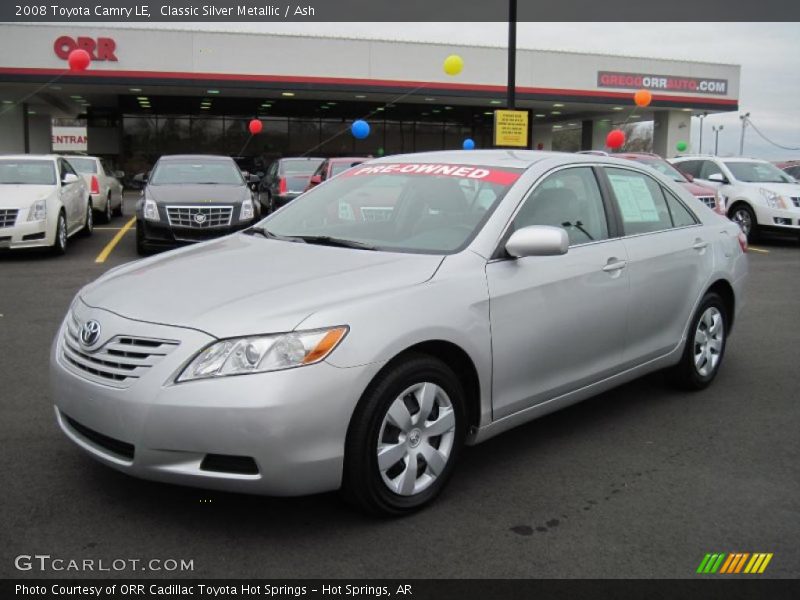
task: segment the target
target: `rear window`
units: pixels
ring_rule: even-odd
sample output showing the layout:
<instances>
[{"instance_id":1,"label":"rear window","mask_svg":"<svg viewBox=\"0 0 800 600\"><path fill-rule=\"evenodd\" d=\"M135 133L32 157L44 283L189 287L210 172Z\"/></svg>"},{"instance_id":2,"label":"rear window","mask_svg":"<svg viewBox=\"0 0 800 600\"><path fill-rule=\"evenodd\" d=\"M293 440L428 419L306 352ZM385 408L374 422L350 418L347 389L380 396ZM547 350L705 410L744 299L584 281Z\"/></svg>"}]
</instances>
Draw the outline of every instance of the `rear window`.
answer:
<instances>
[{"instance_id":1,"label":"rear window","mask_svg":"<svg viewBox=\"0 0 800 600\"><path fill-rule=\"evenodd\" d=\"M280 170L282 174L291 175L312 175L317 168L321 165L324 159L306 159L302 160L291 160L281 161Z\"/></svg>"},{"instance_id":2,"label":"rear window","mask_svg":"<svg viewBox=\"0 0 800 600\"><path fill-rule=\"evenodd\" d=\"M76 172L82 174L97 174L97 164L95 160L90 158L82 158L70 157L66 159Z\"/></svg>"},{"instance_id":3,"label":"rear window","mask_svg":"<svg viewBox=\"0 0 800 600\"><path fill-rule=\"evenodd\" d=\"M19 160L0 159L0 184L51 185L56 185L56 175L53 161L49 160Z\"/></svg>"},{"instance_id":4,"label":"rear window","mask_svg":"<svg viewBox=\"0 0 800 600\"><path fill-rule=\"evenodd\" d=\"M360 165L321 186L314 188L269 217L262 224L272 233L285 236L326 236L366 244L384 251L446 254L456 252L465 247L478 232L487 218L521 174L521 170L470 165L399 163L374 165Z\"/></svg>"},{"instance_id":5,"label":"rear window","mask_svg":"<svg viewBox=\"0 0 800 600\"><path fill-rule=\"evenodd\" d=\"M331 171L331 177L332 177L362 163L364 161L357 161L351 162L337 162L332 164Z\"/></svg>"}]
</instances>

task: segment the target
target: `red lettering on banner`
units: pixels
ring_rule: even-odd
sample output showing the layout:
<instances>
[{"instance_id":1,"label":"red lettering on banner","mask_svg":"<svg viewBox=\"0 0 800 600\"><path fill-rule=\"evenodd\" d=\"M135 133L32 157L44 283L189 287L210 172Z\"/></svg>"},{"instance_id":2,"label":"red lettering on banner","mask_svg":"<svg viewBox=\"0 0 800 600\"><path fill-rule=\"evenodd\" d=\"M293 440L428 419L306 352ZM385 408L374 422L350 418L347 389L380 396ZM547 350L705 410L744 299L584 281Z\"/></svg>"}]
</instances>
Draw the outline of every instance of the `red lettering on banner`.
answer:
<instances>
[{"instance_id":1,"label":"red lettering on banner","mask_svg":"<svg viewBox=\"0 0 800 600\"><path fill-rule=\"evenodd\" d=\"M341 177L350 177L381 174L400 175L428 175L475 179L503 185L511 185L519 178L520 173L511 171L463 165L456 165L429 163L420 164L416 163L391 163L366 166L344 172Z\"/></svg>"}]
</instances>

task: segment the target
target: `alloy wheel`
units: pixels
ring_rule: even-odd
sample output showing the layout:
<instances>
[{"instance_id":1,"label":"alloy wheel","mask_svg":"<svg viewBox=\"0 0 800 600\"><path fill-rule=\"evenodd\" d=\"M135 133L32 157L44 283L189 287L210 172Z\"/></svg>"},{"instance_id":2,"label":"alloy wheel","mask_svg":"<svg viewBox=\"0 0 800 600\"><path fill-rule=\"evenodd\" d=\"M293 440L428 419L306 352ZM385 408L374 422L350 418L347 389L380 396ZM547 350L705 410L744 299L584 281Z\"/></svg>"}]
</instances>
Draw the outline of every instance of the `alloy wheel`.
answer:
<instances>
[{"instance_id":1,"label":"alloy wheel","mask_svg":"<svg viewBox=\"0 0 800 600\"><path fill-rule=\"evenodd\" d=\"M384 484L394 493L404 496L418 494L430 486L444 470L449 460L455 439L456 419L451 400L441 387L431 382L422 382L407 388L393 401L384 417L378 437L377 450L378 467Z\"/></svg>"},{"instance_id":2,"label":"alloy wheel","mask_svg":"<svg viewBox=\"0 0 800 600\"><path fill-rule=\"evenodd\" d=\"M713 373L719 363L725 335L723 317L719 309L714 306L709 306L698 321L694 338L694 364L697 371L702 377L706 377Z\"/></svg>"},{"instance_id":3,"label":"alloy wheel","mask_svg":"<svg viewBox=\"0 0 800 600\"><path fill-rule=\"evenodd\" d=\"M59 216L58 223L57 237L59 246L62 250L66 249L67 241L67 237L66 222L65 218L63 214Z\"/></svg>"},{"instance_id":4,"label":"alloy wheel","mask_svg":"<svg viewBox=\"0 0 800 600\"><path fill-rule=\"evenodd\" d=\"M733 218L734 222L738 224L745 236L749 236L753 226L751 214L747 209L743 208L738 208L734 213Z\"/></svg>"}]
</instances>

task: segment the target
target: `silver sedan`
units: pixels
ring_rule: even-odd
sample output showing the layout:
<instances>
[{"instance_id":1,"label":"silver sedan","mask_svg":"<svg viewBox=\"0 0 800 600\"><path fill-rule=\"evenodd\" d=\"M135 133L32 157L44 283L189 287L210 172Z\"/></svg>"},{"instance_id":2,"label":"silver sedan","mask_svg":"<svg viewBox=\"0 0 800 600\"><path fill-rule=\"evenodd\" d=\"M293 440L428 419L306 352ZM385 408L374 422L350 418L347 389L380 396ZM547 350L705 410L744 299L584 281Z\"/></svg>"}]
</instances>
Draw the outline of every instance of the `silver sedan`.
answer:
<instances>
[{"instance_id":1,"label":"silver sedan","mask_svg":"<svg viewBox=\"0 0 800 600\"><path fill-rule=\"evenodd\" d=\"M668 368L677 384L695 390L708 386L719 372L728 338L740 307L747 268L746 243L737 225L717 215L675 183L642 165L609 157L497 150L392 156L364 163L318 186L246 231L115 268L78 292L53 343L51 377L57 423L73 442L102 463L138 477L201 487L273 495L299 495L339 489L357 505L376 513L401 514L424 506L442 490L463 447L656 370Z\"/></svg>"}]
</instances>

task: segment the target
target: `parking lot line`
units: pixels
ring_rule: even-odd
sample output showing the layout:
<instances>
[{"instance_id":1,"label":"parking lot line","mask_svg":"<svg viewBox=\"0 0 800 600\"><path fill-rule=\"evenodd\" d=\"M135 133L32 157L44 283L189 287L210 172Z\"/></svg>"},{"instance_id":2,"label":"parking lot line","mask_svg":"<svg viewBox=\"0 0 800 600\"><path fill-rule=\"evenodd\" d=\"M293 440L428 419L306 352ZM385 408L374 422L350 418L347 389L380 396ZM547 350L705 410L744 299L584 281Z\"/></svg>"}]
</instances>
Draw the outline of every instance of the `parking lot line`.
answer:
<instances>
[{"instance_id":1,"label":"parking lot line","mask_svg":"<svg viewBox=\"0 0 800 600\"><path fill-rule=\"evenodd\" d=\"M752 251L760 253L768 254L770 251L765 249L758 248L752 247L754 246L749 246L747 251Z\"/></svg>"},{"instance_id":2,"label":"parking lot line","mask_svg":"<svg viewBox=\"0 0 800 600\"><path fill-rule=\"evenodd\" d=\"M107 258L125 234L136 222L136 218L132 217L116 234L108 244L104 248L95 260L95 263L103 263Z\"/></svg>"}]
</instances>

